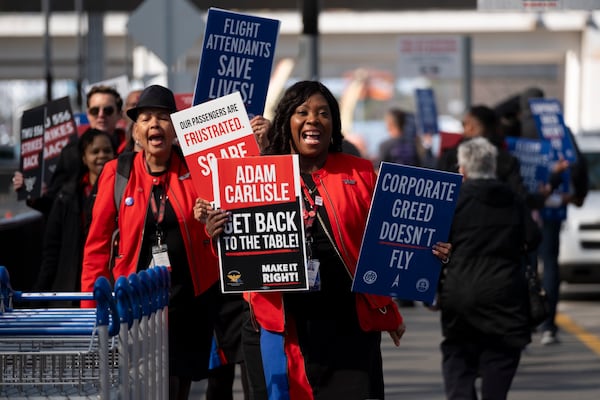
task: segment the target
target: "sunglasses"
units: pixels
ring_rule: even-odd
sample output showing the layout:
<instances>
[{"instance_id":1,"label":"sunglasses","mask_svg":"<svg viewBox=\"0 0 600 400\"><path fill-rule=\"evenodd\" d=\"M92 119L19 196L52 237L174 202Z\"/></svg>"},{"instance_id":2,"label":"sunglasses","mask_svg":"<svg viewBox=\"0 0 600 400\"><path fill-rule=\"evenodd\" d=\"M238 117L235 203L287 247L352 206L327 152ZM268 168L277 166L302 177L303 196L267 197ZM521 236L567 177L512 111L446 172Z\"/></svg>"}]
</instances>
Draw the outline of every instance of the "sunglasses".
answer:
<instances>
[{"instance_id":1,"label":"sunglasses","mask_svg":"<svg viewBox=\"0 0 600 400\"><path fill-rule=\"evenodd\" d=\"M107 116L112 116L115 111L115 107L111 106L106 106L108 107L92 107L88 110L91 115L95 117L99 115L100 109L102 109L104 115Z\"/></svg>"}]
</instances>

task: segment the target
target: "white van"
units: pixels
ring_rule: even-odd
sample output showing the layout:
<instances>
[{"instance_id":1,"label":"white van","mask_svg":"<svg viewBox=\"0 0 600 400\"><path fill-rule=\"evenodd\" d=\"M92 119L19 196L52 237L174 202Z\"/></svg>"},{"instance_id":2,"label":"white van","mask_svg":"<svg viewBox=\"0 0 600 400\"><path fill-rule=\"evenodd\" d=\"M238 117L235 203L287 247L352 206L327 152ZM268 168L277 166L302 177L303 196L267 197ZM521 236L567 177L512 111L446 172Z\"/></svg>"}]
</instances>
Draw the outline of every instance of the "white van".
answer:
<instances>
[{"instance_id":1,"label":"white van","mask_svg":"<svg viewBox=\"0 0 600 400\"><path fill-rule=\"evenodd\" d=\"M589 173L589 192L582 207L577 207L573 205L568 205L567 218L563 224L560 237L559 264L561 279L568 283L600 283L600 136L593 135L578 135L576 138L579 149L587 161Z\"/></svg>"}]
</instances>

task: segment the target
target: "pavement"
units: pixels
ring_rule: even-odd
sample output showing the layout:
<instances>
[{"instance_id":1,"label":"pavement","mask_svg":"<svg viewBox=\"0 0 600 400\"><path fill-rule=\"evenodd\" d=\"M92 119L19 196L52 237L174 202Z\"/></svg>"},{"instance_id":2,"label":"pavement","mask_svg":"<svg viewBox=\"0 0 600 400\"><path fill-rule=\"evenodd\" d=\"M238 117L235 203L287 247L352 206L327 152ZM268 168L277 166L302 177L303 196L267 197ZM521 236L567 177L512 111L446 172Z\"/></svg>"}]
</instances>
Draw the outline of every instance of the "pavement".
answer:
<instances>
[{"instance_id":1,"label":"pavement","mask_svg":"<svg viewBox=\"0 0 600 400\"><path fill-rule=\"evenodd\" d=\"M574 399L579 400L600 400L600 316L598 302L561 301L557 320L560 327L559 344L544 346L540 344L541 333L535 333L532 342L524 352L509 395L509 400L531 400L535 399L554 400ZM439 348L441 337L439 321L439 313L430 311L418 303L415 307L401 309L407 328L399 348L395 348L390 338L385 333L382 342L382 349L387 400L445 400L441 371L441 354ZM189 399L194 400L204 400L204 390L206 382L194 383ZM244 400L238 373L234 387L234 400Z\"/></svg>"}]
</instances>

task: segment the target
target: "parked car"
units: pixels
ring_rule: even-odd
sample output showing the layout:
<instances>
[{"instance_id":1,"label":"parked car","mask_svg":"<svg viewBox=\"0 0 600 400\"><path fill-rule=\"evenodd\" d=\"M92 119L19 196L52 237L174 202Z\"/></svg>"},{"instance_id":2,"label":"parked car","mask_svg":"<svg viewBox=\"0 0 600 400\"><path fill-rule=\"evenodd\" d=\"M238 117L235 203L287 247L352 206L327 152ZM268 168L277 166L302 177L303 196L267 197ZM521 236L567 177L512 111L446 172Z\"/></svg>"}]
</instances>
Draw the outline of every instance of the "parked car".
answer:
<instances>
[{"instance_id":1,"label":"parked car","mask_svg":"<svg viewBox=\"0 0 600 400\"><path fill-rule=\"evenodd\" d=\"M589 170L589 192L582 207L568 205L567 218L563 224L560 239L560 247L558 261L562 280L568 283L600 283L600 136L583 135L576 138L579 149L587 161Z\"/></svg>"}]
</instances>

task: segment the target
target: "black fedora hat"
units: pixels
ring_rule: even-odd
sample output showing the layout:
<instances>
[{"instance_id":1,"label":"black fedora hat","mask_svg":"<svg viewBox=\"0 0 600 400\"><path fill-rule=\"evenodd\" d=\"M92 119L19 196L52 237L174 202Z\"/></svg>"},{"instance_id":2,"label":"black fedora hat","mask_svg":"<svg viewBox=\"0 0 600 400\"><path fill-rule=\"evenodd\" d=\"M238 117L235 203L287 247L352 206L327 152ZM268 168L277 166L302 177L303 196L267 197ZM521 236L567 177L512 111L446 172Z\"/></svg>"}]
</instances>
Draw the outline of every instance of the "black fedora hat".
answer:
<instances>
[{"instance_id":1,"label":"black fedora hat","mask_svg":"<svg viewBox=\"0 0 600 400\"><path fill-rule=\"evenodd\" d=\"M136 122L140 110L146 108L156 108L165 109L172 113L177 111L176 105L173 92L168 88L158 85L152 85L145 88L140 95L139 99L136 106L128 110L127 111L127 116Z\"/></svg>"}]
</instances>

